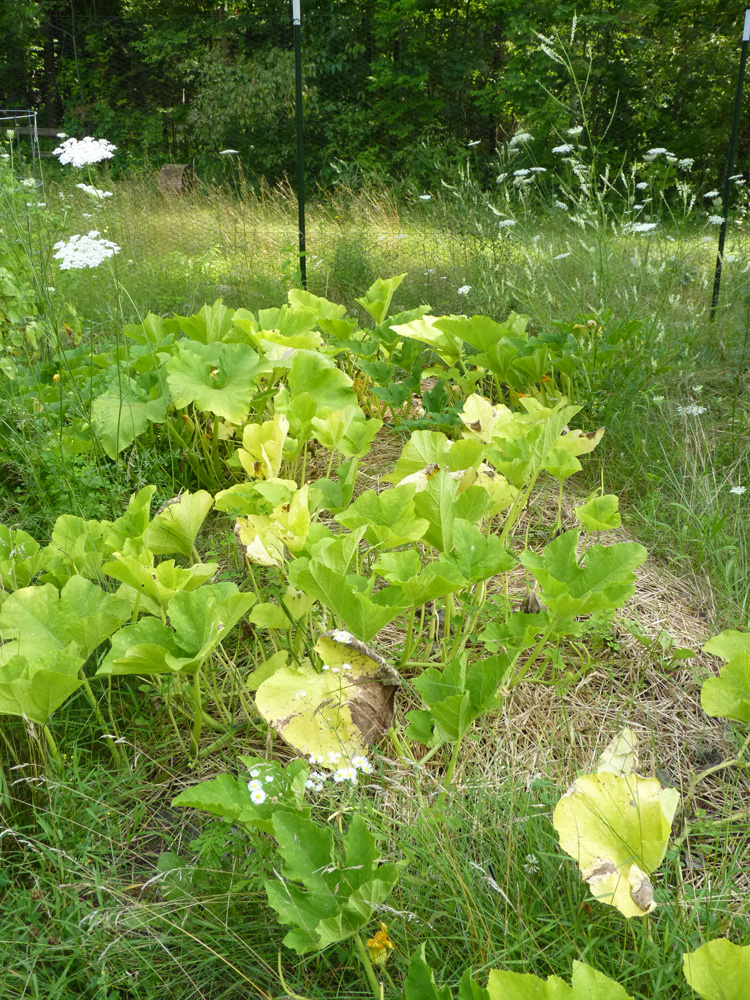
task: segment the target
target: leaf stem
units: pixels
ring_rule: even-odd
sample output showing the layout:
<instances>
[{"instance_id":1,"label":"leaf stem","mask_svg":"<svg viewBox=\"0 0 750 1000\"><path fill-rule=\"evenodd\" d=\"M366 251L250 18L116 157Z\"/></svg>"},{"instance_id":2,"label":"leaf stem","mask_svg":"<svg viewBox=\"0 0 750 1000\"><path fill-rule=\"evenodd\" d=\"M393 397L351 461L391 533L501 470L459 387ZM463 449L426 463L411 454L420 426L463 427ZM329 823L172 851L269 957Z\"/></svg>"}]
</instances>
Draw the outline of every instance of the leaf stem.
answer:
<instances>
[{"instance_id":1,"label":"leaf stem","mask_svg":"<svg viewBox=\"0 0 750 1000\"><path fill-rule=\"evenodd\" d=\"M383 985L377 981L372 963L359 933L355 933L354 939L360 959L363 965L375 1000L382 1000L383 994Z\"/></svg>"}]
</instances>

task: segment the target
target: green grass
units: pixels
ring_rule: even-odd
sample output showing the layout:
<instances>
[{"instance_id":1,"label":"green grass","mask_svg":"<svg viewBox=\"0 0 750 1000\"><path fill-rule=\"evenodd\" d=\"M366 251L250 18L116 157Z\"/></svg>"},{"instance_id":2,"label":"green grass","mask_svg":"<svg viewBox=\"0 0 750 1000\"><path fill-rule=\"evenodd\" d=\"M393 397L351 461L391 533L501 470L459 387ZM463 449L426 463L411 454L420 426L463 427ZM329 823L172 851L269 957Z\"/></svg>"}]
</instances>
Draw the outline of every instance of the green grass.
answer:
<instances>
[{"instance_id":1,"label":"green grass","mask_svg":"<svg viewBox=\"0 0 750 1000\"><path fill-rule=\"evenodd\" d=\"M622 331L623 349L613 362L592 358L578 380L584 427L606 426L608 433L577 484L582 494L599 484L620 494L628 528L671 568L711 589L719 612L707 626L749 627L747 500L728 491L750 479L748 348L750 296L742 239L730 244L720 311L711 325L708 315L712 276L715 232L690 219L665 225L652 236L616 234L530 205L514 206L518 225L499 230L485 195L467 179L454 189L437 189L430 204L373 189L312 205L308 221L309 287L363 315L354 301L376 277L407 272L393 308L429 302L435 314L482 312L503 320L510 310L528 313L537 332L559 321ZM261 887L271 863L239 830L169 806L177 791L211 773L236 772L236 753L265 752L263 739L245 735L193 774L176 748L159 695L131 679L117 687L116 719L127 740L128 769L118 773L80 695L52 722L65 766L45 765L36 735L15 721L0 724L0 995L15 1000L138 1000L285 996L277 974L278 926ZM691 1000L681 969L681 953L716 935L747 943L746 830L705 827L695 838L706 859L705 872L688 871L681 851L671 851L656 883L660 908L650 924L629 921L592 900L571 860L560 853L550 810L584 760L563 727L550 736L558 770L539 776L527 760L514 761L500 724L468 741L442 825L419 802L437 797L444 760L426 774L406 774L384 756L371 787L345 791L317 806L321 819L361 812L380 834L383 855L401 865L401 880L382 916L396 945L389 973L400 984L411 953L423 942L438 982L455 985L467 967L481 980L491 967L569 978L572 960L585 960L621 983L637 1000ZM281 304L295 269L296 207L287 188L239 197L214 190L166 200L148 183L118 183L100 230L121 246L115 272L57 273L47 306L82 342L107 343L148 311L187 314L221 295L227 305L256 309ZM18 384L5 380L0 391L5 409L0 492L3 520L43 537L59 512L112 517L127 496L149 481L159 484L158 502L178 491L181 459L159 439L133 449L118 463L38 449L54 413L27 414ZM371 996L352 949L342 945L300 962L282 950L284 977L293 993L311 998ZM51 184L46 197L57 213L38 241L91 229L91 203L81 192ZM167 850L186 860L192 875L157 875L158 857ZM744 778L730 774L722 786L727 812L743 804ZM225 538L204 543L217 551L234 573ZM675 410L692 402L707 408L702 416L681 415ZM611 656L590 636L595 661Z\"/></svg>"}]
</instances>

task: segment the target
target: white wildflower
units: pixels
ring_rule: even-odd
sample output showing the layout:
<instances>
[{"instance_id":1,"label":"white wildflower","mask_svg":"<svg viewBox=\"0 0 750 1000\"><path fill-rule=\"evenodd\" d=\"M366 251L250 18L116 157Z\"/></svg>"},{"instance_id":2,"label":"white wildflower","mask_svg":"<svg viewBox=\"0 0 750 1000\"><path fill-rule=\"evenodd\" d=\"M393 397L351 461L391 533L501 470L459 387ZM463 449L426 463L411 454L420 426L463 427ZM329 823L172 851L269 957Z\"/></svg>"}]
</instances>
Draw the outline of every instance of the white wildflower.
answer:
<instances>
[{"instance_id":1,"label":"white wildflower","mask_svg":"<svg viewBox=\"0 0 750 1000\"><path fill-rule=\"evenodd\" d=\"M251 778L256 779L259 777L260 773L258 769L254 769L250 771L250 774Z\"/></svg>"},{"instance_id":2,"label":"white wildflower","mask_svg":"<svg viewBox=\"0 0 750 1000\"><path fill-rule=\"evenodd\" d=\"M467 144L467 148L470 148L478 146L481 142L481 140L472 140L474 141L469 141Z\"/></svg>"},{"instance_id":3,"label":"white wildflower","mask_svg":"<svg viewBox=\"0 0 750 1000\"><path fill-rule=\"evenodd\" d=\"M58 132L56 135L57 138L63 139L68 138L67 134L63 132Z\"/></svg>"},{"instance_id":4,"label":"white wildflower","mask_svg":"<svg viewBox=\"0 0 750 1000\"><path fill-rule=\"evenodd\" d=\"M266 797L266 793L261 789L256 789L251 792L251 801L256 805L260 805L265 801Z\"/></svg>"},{"instance_id":5,"label":"white wildflower","mask_svg":"<svg viewBox=\"0 0 750 1000\"><path fill-rule=\"evenodd\" d=\"M521 168L513 172L515 177L522 177L526 176L532 172L529 168Z\"/></svg>"},{"instance_id":6,"label":"white wildflower","mask_svg":"<svg viewBox=\"0 0 750 1000\"><path fill-rule=\"evenodd\" d=\"M320 764L324 764L324 758L320 755L311 754L308 758L308 762L313 765Z\"/></svg>"},{"instance_id":7,"label":"white wildflower","mask_svg":"<svg viewBox=\"0 0 750 1000\"><path fill-rule=\"evenodd\" d=\"M680 169L687 170L691 169L694 163L694 158L687 157L682 159L678 160L678 166Z\"/></svg>"},{"instance_id":8,"label":"white wildflower","mask_svg":"<svg viewBox=\"0 0 750 1000\"><path fill-rule=\"evenodd\" d=\"M577 136L581 134L584 130L583 126L579 125L571 128L567 130L566 134L570 136Z\"/></svg>"},{"instance_id":9,"label":"white wildflower","mask_svg":"<svg viewBox=\"0 0 750 1000\"><path fill-rule=\"evenodd\" d=\"M419 200L424 201L430 201L432 197L431 194L423 194L419 196Z\"/></svg>"},{"instance_id":10,"label":"white wildflower","mask_svg":"<svg viewBox=\"0 0 750 1000\"><path fill-rule=\"evenodd\" d=\"M693 403L684 406L676 405L676 410L678 415L687 416L699 416L706 412L706 408Z\"/></svg>"},{"instance_id":11,"label":"white wildflower","mask_svg":"<svg viewBox=\"0 0 750 1000\"><path fill-rule=\"evenodd\" d=\"M504 219L499 222L498 225L499 228L505 228L514 226L517 224L516 220L510 219Z\"/></svg>"},{"instance_id":12,"label":"white wildflower","mask_svg":"<svg viewBox=\"0 0 750 1000\"><path fill-rule=\"evenodd\" d=\"M646 182L640 182L636 184L636 188L639 190L643 190L648 188L648 183Z\"/></svg>"},{"instance_id":13,"label":"white wildflower","mask_svg":"<svg viewBox=\"0 0 750 1000\"><path fill-rule=\"evenodd\" d=\"M337 761L341 759L342 755L340 752L330 751L327 755L328 762L332 764L336 763Z\"/></svg>"},{"instance_id":14,"label":"white wildflower","mask_svg":"<svg viewBox=\"0 0 750 1000\"><path fill-rule=\"evenodd\" d=\"M554 203L555 207L565 211L569 211L569 208L566 203L555 199Z\"/></svg>"},{"instance_id":15,"label":"white wildflower","mask_svg":"<svg viewBox=\"0 0 750 1000\"><path fill-rule=\"evenodd\" d=\"M357 768L350 766L346 766L338 769L333 775L333 780L337 783L348 781L353 784L357 784Z\"/></svg>"},{"instance_id":16,"label":"white wildflower","mask_svg":"<svg viewBox=\"0 0 750 1000\"><path fill-rule=\"evenodd\" d=\"M524 132L520 132L513 136L513 137L508 144L511 149L515 148L522 144L533 141L533 137L530 133Z\"/></svg>"},{"instance_id":17,"label":"white wildflower","mask_svg":"<svg viewBox=\"0 0 750 1000\"><path fill-rule=\"evenodd\" d=\"M655 395L652 397L652 401L657 404L661 404L664 400L666 398L662 395Z\"/></svg>"},{"instance_id":18,"label":"white wildflower","mask_svg":"<svg viewBox=\"0 0 750 1000\"><path fill-rule=\"evenodd\" d=\"M472 286L468 285L464 285L459 287L457 291L457 295L466 295L470 291Z\"/></svg>"},{"instance_id":19,"label":"white wildflower","mask_svg":"<svg viewBox=\"0 0 750 1000\"><path fill-rule=\"evenodd\" d=\"M525 872L530 875L537 873L540 869L538 859L535 854L531 853L526 856L523 866Z\"/></svg>"},{"instance_id":20,"label":"white wildflower","mask_svg":"<svg viewBox=\"0 0 750 1000\"><path fill-rule=\"evenodd\" d=\"M702 385L695 385L691 387L693 392L699 393L702 391L703 387Z\"/></svg>"},{"instance_id":21,"label":"white wildflower","mask_svg":"<svg viewBox=\"0 0 750 1000\"><path fill-rule=\"evenodd\" d=\"M105 140L91 137L85 137L81 140L69 138L53 151L53 155L57 156L61 164L71 164L76 167L81 167L100 162L106 159L112 158L117 147Z\"/></svg>"},{"instance_id":22,"label":"white wildflower","mask_svg":"<svg viewBox=\"0 0 750 1000\"><path fill-rule=\"evenodd\" d=\"M710 224L715 225L722 225L724 221L723 216L717 215L710 215L707 220Z\"/></svg>"},{"instance_id":23,"label":"white wildflower","mask_svg":"<svg viewBox=\"0 0 750 1000\"><path fill-rule=\"evenodd\" d=\"M657 223L653 222L652 223L642 222L632 222L623 227L623 232L632 233L643 233L650 232L656 228Z\"/></svg>"},{"instance_id":24,"label":"white wildflower","mask_svg":"<svg viewBox=\"0 0 750 1000\"><path fill-rule=\"evenodd\" d=\"M506 172L503 172L496 177L496 183L501 183L510 175Z\"/></svg>"},{"instance_id":25,"label":"white wildflower","mask_svg":"<svg viewBox=\"0 0 750 1000\"><path fill-rule=\"evenodd\" d=\"M105 191L83 183L79 183L75 186L80 189L92 197L100 200L105 198L112 197L113 193L110 191Z\"/></svg>"},{"instance_id":26,"label":"white wildflower","mask_svg":"<svg viewBox=\"0 0 750 1000\"><path fill-rule=\"evenodd\" d=\"M271 774L267 774L264 780L267 784L272 783L274 779L273 775Z\"/></svg>"},{"instance_id":27,"label":"white wildflower","mask_svg":"<svg viewBox=\"0 0 750 1000\"><path fill-rule=\"evenodd\" d=\"M99 238L99 231L93 230L86 235L74 235L67 242L61 241L55 244L53 248L57 252L53 254L53 258L61 261L60 270L92 268L96 267L106 259L113 256L120 251L120 247L111 241Z\"/></svg>"},{"instance_id":28,"label":"white wildflower","mask_svg":"<svg viewBox=\"0 0 750 1000\"><path fill-rule=\"evenodd\" d=\"M251 793L257 791L262 791L262 786L260 780L250 780L247 785L248 789Z\"/></svg>"},{"instance_id":29,"label":"white wildflower","mask_svg":"<svg viewBox=\"0 0 750 1000\"><path fill-rule=\"evenodd\" d=\"M728 491L732 494L741 495L745 493L747 488L744 486L734 486Z\"/></svg>"},{"instance_id":30,"label":"white wildflower","mask_svg":"<svg viewBox=\"0 0 750 1000\"><path fill-rule=\"evenodd\" d=\"M720 193L717 189L713 189L705 194L703 195L704 199L711 199L719 197Z\"/></svg>"},{"instance_id":31,"label":"white wildflower","mask_svg":"<svg viewBox=\"0 0 750 1000\"><path fill-rule=\"evenodd\" d=\"M351 633L345 630L336 629L332 631L331 638L336 642L347 644L353 641L353 637Z\"/></svg>"},{"instance_id":32,"label":"white wildflower","mask_svg":"<svg viewBox=\"0 0 750 1000\"><path fill-rule=\"evenodd\" d=\"M551 152L554 154L568 154L574 151L575 147L574 145L565 143L552 148Z\"/></svg>"},{"instance_id":33,"label":"white wildflower","mask_svg":"<svg viewBox=\"0 0 750 1000\"><path fill-rule=\"evenodd\" d=\"M352 669L351 664L344 662L341 666L341 670L345 672L348 671Z\"/></svg>"},{"instance_id":34,"label":"white wildflower","mask_svg":"<svg viewBox=\"0 0 750 1000\"><path fill-rule=\"evenodd\" d=\"M352 759L351 763L354 768L366 774L372 773L373 767L365 755L355 755Z\"/></svg>"},{"instance_id":35,"label":"white wildflower","mask_svg":"<svg viewBox=\"0 0 750 1000\"><path fill-rule=\"evenodd\" d=\"M533 173L542 173L547 172L547 169L543 167L537 166L538 167L534 167L530 168L530 172Z\"/></svg>"},{"instance_id":36,"label":"white wildflower","mask_svg":"<svg viewBox=\"0 0 750 1000\"><path fill-rule=\"evenodd\" d=\"M554 260L560 260L565 258L569 256L571 252L566 252L557 255L552 258Z\"/></svg>"},{"instance_id":37,"label":"white wildflower","mask_svg":"<svg viewBox=\"0 0 750 1000\"><path fill-rule=\"evenodd\" d=\"M652 157L656 157L660 155L671 156L673 155L666 148L662 147L656 147L648 150L647 155Z\"/></svg>"},{"instance_id":38,"label":"white wildflower","mask_svg":"<svg viewBox=\"0 0 750 1000\"><path fill-rule=\"evenodd\" d=\"M36 186L36 181L32 178L26 178L20 181L21 185L28 188L32 188Z\"/></svg>"},{"instance_id":39,"label":"white wildflower","mask_svg":"<svg viewBox=\"0 0 750 1000\"><path fill-rule=\"evenodd\" d=\"M219 155L225 156L228 155L238 155L239 151L234 149L226 149L219 151Z\"/></svg>"}]
</instances>

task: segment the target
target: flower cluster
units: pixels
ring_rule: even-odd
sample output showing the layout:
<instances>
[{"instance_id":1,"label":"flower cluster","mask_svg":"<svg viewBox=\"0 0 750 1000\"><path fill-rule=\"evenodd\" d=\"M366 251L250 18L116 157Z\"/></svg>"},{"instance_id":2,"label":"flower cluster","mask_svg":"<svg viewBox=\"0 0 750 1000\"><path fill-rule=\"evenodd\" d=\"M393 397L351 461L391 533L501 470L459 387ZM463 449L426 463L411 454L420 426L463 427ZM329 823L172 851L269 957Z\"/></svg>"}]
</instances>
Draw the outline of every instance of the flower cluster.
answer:
<instances>
[{"instance_id":1,"label":"flower cluster","mask_svg":"<svg viewBox=\"0 0 750 1000\"><path fill-rule=\"evenodd\" d=\"M79 183L75 186L80 189L85 193L96 199L101 200L105 198L112 197L113 193L109 191L105 191L83 183Z\"/></svg>"},{"instance_id":2,"label":"flower cluster","mask_svg":"<svg viewBox=\"0 0 750 1000\"><path fill-rule=\"evenodd\" d=\"M81 167L100 162L106 159L112 158L117 147L103 139L99 140L89 136L81 140L69 138L53 151L53 155L57 156L61 164L71 164L76 167Z\"/></svg>"},{"instance_id":3,"label":"flower cluster","mask_svg":"<svg viewBox=\"0 0 750 1000\"><path fill-rule=\"evenodd\" d=\"M104 239L100 239L98 230L92 230L86 235L74 235L67 242L61 241L55 244L53 258L61 261L60 266L61 270L95 268L106 259L113 256L120 251L120 247L111 241Z\"/></svg>"},{"instance_id":4,"label":"flower cluster","mask_svg":"<svg viewBox=\"0 0 750 1000\"><path fill-rule=\"evenodd\" d=\"M367 757L363 755L354 755L349 764L342 764L330 775L335 783L340 784L346 782L356 785L358 780L358 773L371 774L373 769ZM305 785L306 789L318 792L322 791L325 782L329 776L327 772L312 771ZM332 751L327 754L327 762L332 765L338 763L342 757L342 753ZM315 765L324 763L324 758L319 755L309 755L309 763Z\"/></svg>"},{"instance_id":5,"label":"flower cluster","mask_svg":"<svg viewBox=\"0 0 750 1000\"><path fill-rule=\"evenodd\" d=\"M676 405L676 412L682 416L699 416L706 412L706 407L701 406L693 403L691 403L684 406Z\"/></svg>"},{"instance_id":6,"label":"flower cluster","mask_svg":"<svg viewBox=\"0 0 750 1000\"><path fill-rule=\"evenodd\" d=\"M264 781L259 780L261 776L259 769L254 769L250 771L251 780L248 783L247 787L250 792L251 801L256 805L261 805L266 799L266 791L263 786L273 783L274 779L272 774L266 774Z\"/></svg>"}]
</instances>

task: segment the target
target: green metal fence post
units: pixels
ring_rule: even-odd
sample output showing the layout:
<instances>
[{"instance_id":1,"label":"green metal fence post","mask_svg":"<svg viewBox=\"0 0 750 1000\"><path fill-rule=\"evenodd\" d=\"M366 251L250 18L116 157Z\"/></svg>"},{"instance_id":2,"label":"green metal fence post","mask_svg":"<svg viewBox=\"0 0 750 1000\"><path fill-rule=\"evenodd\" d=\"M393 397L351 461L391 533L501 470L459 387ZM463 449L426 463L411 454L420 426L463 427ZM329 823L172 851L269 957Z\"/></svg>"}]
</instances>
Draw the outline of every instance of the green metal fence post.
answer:
<instances>
[{"instance_id":1,"label":"green metal fence post","mask_svg":"<svg viewBox=\"0 0 750 1000\"><path fill-rule=\"evenodd\" d=\"M710 314L710 321L714 320L719 298L725 239L728 218L731 182L733 171L741 108L742 95L750 35L750 9L746 9L745 13L740 64L736 91L732 129L731 133L723 195L723 219L720 230L718 251L717 256Z\"/></svg>"},{"instance_id":2,"label":"green metal fence post","mask_svg":"<svg viewBox=\"0 0 750 1000\"><path fill-rule=\"evenodd\" d=\"M304 152L303 127L302 82L301 41L301 0L292 0L292 11L294 42L295 70L295 101L296 123L297 168L298 226L299 248L299 261L301 284L303 288L307 288L306 267L305 199L304 184Z\"/></svg>"}]
</instances>

